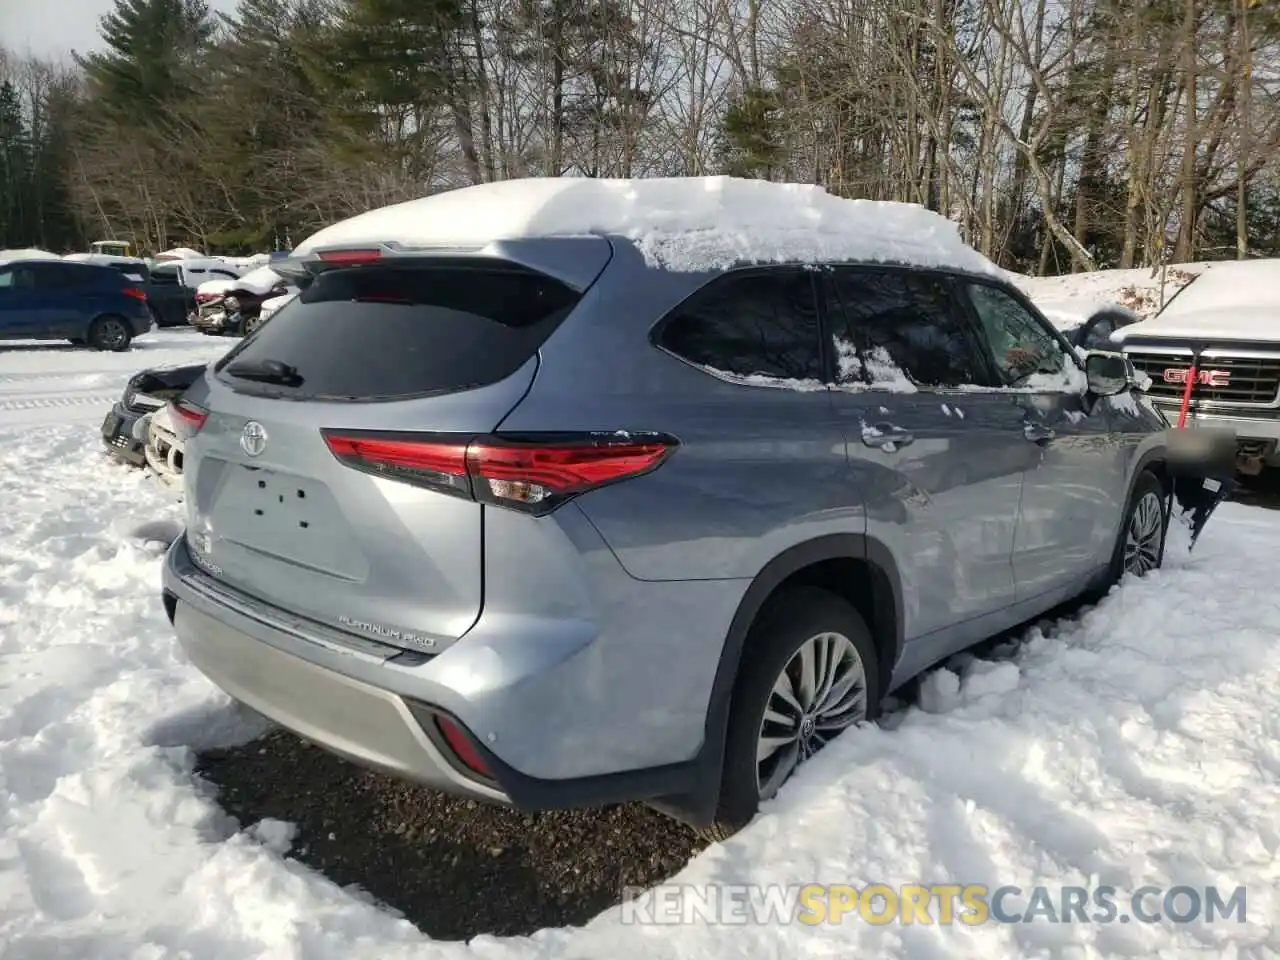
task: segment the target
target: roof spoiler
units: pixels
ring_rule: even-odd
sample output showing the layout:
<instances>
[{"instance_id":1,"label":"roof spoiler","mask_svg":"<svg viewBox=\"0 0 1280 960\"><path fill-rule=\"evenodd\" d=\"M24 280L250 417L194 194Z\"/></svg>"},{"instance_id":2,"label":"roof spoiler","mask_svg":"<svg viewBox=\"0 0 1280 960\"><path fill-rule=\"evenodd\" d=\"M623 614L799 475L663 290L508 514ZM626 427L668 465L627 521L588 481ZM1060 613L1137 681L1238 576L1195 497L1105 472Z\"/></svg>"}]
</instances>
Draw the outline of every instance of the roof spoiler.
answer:
<instances>
[{"instance_id":1,"label":"roof spoiler","mask_svg":"<svg viewBox=\"0 0 1280 960\"><path fill-rule=\"evenodd\" d=\"M481 254L484 248L474 248L409 246L394 242L373 243L361 242L318 247L299 255L293 255L270 264L271 269L289 279L306 282L326 270L365 265L391 260L418 257L425 255L474 257Z\"/></svg>"}]
</instances>

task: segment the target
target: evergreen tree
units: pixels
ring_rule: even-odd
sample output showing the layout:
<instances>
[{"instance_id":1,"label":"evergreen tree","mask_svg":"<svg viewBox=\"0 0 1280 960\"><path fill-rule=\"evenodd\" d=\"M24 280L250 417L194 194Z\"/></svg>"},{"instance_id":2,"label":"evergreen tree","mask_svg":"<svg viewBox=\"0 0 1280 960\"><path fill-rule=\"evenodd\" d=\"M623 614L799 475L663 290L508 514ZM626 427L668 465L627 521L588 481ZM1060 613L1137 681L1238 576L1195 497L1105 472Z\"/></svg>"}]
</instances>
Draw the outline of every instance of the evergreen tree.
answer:
<instances>
[{"instance_id":1,"label":"evergreen tree","mask_svg":"<svg viewBox=\"0 0 1280 960\"><path fill-rule=\"evenodd\" d=\"M28 210L31 166L30 143L17 92L12 82L0 82L0 246L28 246L32 241L29 232L32 226Z\"/></svg>"},{"instance_id":2,"label":"evergreen tree","mask_svg":"<svg viewBox=\"0 0 1280 960\"><path fill-rule=\"evenodd\" d=\"M205 0L115 0L115 9L101 18L99 31L108 51L78 58L102 105L121 111L144 110L189 96L196 89L195 68L215 28Z\"/></svg>"}]
</instances>

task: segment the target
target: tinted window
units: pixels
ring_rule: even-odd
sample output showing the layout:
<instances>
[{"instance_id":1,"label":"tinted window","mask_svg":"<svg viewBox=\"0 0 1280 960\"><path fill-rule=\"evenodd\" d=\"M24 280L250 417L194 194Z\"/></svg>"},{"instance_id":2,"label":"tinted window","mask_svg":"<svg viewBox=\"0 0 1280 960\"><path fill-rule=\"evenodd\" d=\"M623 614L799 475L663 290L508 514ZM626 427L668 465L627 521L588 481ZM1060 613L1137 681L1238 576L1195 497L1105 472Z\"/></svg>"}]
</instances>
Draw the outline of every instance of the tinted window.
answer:
<instances>
[{"instance_id":1,"label":"tinted window","mask_svg":"<svg viewBox=\"0 0 1280 960\"><path fill-rule=\"evenodd\" d=\"M906 381L919 386L950 387L965 385L992 386L977 333L953 301L948 281L925 273L854 268L835 268L829 274L834 296L829 313L839 382L849 384L885 385Z\"/></svg>"},{"instance_id":2,"label":"tinted window","mask_svg":"<svg viewBox=\"0 0 1280 960\"><path fill-rule=\"evenodd\" d=\"M35 285L35 275L33 269L29 266L16 266L6 271L0 272L0 288L17 289L32 289Z\"/></svg>"},{"instance_id":3,"label":"tinted window","mask_svg":"<svg viewBox=\"0 0 1280 960\"><path fill-rule=\"evenodd\" d=\"M174 285L178 284L178 267L174 265L172 266L158 266L151 271L150 278L150 283L158 285Z\"/></svg>"},{"instance_id":4,"label":"tinted window","mask_svg":"<svg viewBox=\"0 0 1280 960\"><path fill-rule=\"evenodd\" d=\"M996 363L1007 385L1016 385L1037 374L1062 374L1069 361L1061 344L1040 321L1008 293L990 285L973 283L965 286L988 341Z\"/></svg>"},{"instance_id":5,"label":"tinted window","mask_svg":"<svg viewBox=\"0 0 1280 960\"><path fill-rule=\"evenodd\" d=\"M497 382L523 366L578 301L578 294L551 278L515 267L495 267L491 262L483 265L364 267L330 271L319 276L219 364L217 370L240 390L290 396L348 399L385 399L454 391ZM233 376L228 366L275 360L297 369L297 386L262 383Z\"/></svg>"},{"instance_id":6,"label":"tinted window","mask_svg":"<svg viewBox=\"0 0 1280 960\"><path fill-rule=\"evenodd\" d=\"M103 286L106 279L114 276L100 269L72 263L42 263L32 265L34 285L37 289L46 290Z\"/></svg>"},{"instance_id":7,"label":"tinted window","mask_svg":"<svg viewBox=\"0 0 1280 960\"><path fill-rule=\"evenodd\" d=\"M745 377L756 376L792 380L821 380L820 335L811 275L804 271L779 271L766 273L730 275L713 282L669 320L658 339L661 345L680 357L717 372Z\"/></svg>"}]
</instances>

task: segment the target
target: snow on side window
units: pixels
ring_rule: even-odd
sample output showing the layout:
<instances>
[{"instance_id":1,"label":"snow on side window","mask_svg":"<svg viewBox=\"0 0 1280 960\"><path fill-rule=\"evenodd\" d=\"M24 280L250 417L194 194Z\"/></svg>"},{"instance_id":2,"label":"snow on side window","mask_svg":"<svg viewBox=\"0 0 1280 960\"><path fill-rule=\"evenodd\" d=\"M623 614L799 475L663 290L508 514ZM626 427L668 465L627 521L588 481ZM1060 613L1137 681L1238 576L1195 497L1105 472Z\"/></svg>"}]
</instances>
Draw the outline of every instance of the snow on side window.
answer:
<instances>
[{"instance_id":1,"label":"snow on side window","mask_svg":"<svg viewBox=\"0 0 1280 960\"><path fill-rule=\"evenodd\" d=\"M829 272L828 305L839 384L846 389L867 389L912 392L920 388L992 387L975 333L963 314L955 309L948 284L940 277L920 272L856 267L838 267Z\"/></svg>"}]
</instances>

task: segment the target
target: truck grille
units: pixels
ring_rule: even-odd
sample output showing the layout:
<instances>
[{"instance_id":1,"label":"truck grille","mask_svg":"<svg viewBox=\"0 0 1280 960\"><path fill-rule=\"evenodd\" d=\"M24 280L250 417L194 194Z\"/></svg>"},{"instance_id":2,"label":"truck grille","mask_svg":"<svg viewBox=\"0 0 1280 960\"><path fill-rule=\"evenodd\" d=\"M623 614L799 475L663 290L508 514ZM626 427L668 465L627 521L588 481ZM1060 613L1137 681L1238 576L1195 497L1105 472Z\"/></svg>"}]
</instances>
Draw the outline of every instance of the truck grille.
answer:
<instances>
[{"instance_id":1,"label":"truck grille","mask_svg":"<svg viewBox=\"0 0 1280 960\"><path fill-rule=\"evenodd\" d=\"M1220 356L1203 356L1200 362L1200 380L1192 394L1196 403L1204 403L1251 407L1275 407L1280 396L1280 357ZM1153 381L1148 394L1155 398L1182 399L1185 381L1175 373L1167 380L1166 371L1177 371L1184 376L1190 365L1190 354L1171 354L1133 350L1124 352L1135 367Z\"/></svg>"}]
</instances>

